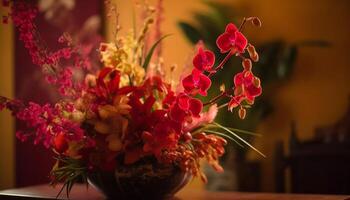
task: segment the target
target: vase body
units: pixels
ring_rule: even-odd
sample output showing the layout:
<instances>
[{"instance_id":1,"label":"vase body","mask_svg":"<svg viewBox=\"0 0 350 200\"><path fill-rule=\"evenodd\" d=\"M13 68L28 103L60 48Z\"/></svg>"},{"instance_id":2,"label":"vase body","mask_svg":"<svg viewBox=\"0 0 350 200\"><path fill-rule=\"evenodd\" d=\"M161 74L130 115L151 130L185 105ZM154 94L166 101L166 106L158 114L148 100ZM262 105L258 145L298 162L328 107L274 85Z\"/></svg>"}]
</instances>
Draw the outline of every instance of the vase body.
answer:
<instances>
[{"instance_id":1,"label":"vase body","mask_svg":"<svg viewBox=\"0 0 350 200\"><path fill-rule=\"evenodd\" d=\"M145 161L141 161L131 165L120 165L113 171L96 171L89 174L88 180L90 185L91 185L101 192L109 199L135 199L139 200L144 199L150 199L154 200L161 199L169 199L177 192L188 183L191 178L190 174L182 171L180 168L174 165L166 165L160 164L152 159Z\"/></svg>"}]
</instances>

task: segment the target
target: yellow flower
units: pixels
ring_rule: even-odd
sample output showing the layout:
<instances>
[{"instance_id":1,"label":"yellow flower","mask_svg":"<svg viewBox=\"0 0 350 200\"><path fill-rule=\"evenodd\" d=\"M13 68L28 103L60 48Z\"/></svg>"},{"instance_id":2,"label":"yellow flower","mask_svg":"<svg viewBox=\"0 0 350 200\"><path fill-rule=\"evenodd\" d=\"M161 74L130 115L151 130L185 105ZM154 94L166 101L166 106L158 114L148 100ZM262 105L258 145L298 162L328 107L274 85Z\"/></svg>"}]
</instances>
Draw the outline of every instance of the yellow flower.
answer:
<instances>
[{"instance_id":1,"label":"yellow flower","mask_svg":"<svg viewBox=\"0 0 350 200\"><path fill-rule=\"evenodd\" d=\"M120 48L117 48L115 44L113 43L101 43L100 48L101 60L104 64L105 66L109 66L116 67L125 60L126 60L128 56L124 50Z\"/></svg>"}]
</instances>

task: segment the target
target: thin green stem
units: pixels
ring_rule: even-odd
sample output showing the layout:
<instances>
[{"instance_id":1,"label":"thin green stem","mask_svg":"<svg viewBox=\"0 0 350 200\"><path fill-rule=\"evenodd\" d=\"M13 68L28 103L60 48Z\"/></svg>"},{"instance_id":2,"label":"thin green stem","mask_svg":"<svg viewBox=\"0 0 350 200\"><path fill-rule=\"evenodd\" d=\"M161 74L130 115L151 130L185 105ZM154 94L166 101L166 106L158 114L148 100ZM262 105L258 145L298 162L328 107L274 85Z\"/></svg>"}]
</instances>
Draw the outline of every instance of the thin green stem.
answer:
<instances>
[{"instance_id":1,"label":"thin green stem","mask_svg":"<svg viewBox=\"0 0 350 200\"><path fill-rule=\"evenodd\" d=\"M215 67L214 71L209 73L208 77L212 76L213 75L218 71L223 68L224 65L234 53L231 51L229 51L229 52L217 67Z\"/></svg>"},{"instance_id":2,"label":"thin green stem","mask_svg":"<svg viewBox=\"0 0 350 200\"><path fill-rule=\"evenodd\" d=\"M221 128L221 129L225 130L232 135L245 144L255 151L259 154L264 157L266 157L265 155L253 146L243 139L238 135L234 132L228 128L219 124L214 122L214 124Z\"/></svg>"},{"instance_id":3,"label":"thin green stem","mask_svg":"<svg viewBox=\"0 0 350 200\"><path fill-rule=\"evenodd\" d=\"M208 102L204 103L203 106L211 105L212 104L219 100L221 98L225 96L226 96L226 92L222 92L222 93L218 95L212 99Z\"/></svg>"},{"instance_id":4,"label":"thin green stem","mask_svg":"<svg viewBox=\"0 0 350 200\"><path fill-rule=\"evenodd\" d=\"M229 104L228 103L224 103L226 104L223 104L219 106L218 105L218 109L220 109L225 107Z\"/></svg>"},{"instance_id":5,"label":"thin green stem","mask_svg":"<svg viewBox=\"0 0 350 200\"><path fill-rule=\"evenodd\" d=\"M244 148L244 146L236 140L233 138L229 136L224 134L224 133L219 132L217 131L207 130L204 132L211 133L224 137L225 137L231 140L232 141L234 141L238 145L243 148Z\"/></svg>"}]
</instances>

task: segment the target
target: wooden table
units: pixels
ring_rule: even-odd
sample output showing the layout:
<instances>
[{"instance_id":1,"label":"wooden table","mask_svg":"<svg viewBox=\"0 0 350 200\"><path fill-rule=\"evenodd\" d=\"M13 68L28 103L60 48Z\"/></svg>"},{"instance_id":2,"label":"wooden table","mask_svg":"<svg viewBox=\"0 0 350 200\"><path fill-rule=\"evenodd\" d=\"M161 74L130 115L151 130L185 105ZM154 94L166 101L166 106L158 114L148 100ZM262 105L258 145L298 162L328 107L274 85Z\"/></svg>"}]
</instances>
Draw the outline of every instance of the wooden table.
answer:
<instances>
[{"instance_id":1,"label":"wooden table","mask_svg":"<svg viewBox=\"0 0 350 200\"><path fill-rule=\"evenodd\" d=\"M209 192L197 190L197 191L190 188L185 188L177 194L174 200L241 200L350 200L350 195L346 196L330 195L319 195L285 194L254 193L226 192ZM14 189L0 191L0 199L8 200L15 199L54 199L60 188L60 187L53 188L47 185L40 185L36 186ZM101 200L105 198L94 189L91 187L87 190L85 185L75 185L71 193L70 199L83 200ZM59 198L65 199L64 194Z\"/></svg>"}]
</instances>

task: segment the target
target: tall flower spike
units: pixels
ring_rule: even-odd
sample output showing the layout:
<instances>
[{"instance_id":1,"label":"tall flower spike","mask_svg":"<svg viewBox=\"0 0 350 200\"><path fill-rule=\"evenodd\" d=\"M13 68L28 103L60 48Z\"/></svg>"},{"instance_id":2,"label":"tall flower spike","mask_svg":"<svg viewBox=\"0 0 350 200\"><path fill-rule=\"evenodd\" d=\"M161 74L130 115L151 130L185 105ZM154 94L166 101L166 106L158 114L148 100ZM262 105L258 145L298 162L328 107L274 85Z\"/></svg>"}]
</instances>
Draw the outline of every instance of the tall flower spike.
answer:
<instances>
[{"instance_id":1,"label":"tall flower spike","mask_svg":"<svg viewBox=\"0 0 350 200\"><path fill-rule=\"evenodd\" d=\"M226 27L226 28L225 32L218 37L216 41L216 43L222 54L229 51L233 49L240 53L244 52L245 47L246 49L247 44L247 40L245 36L241 33L233 23L229 23Z\"/></svg>"}]
</instances>

